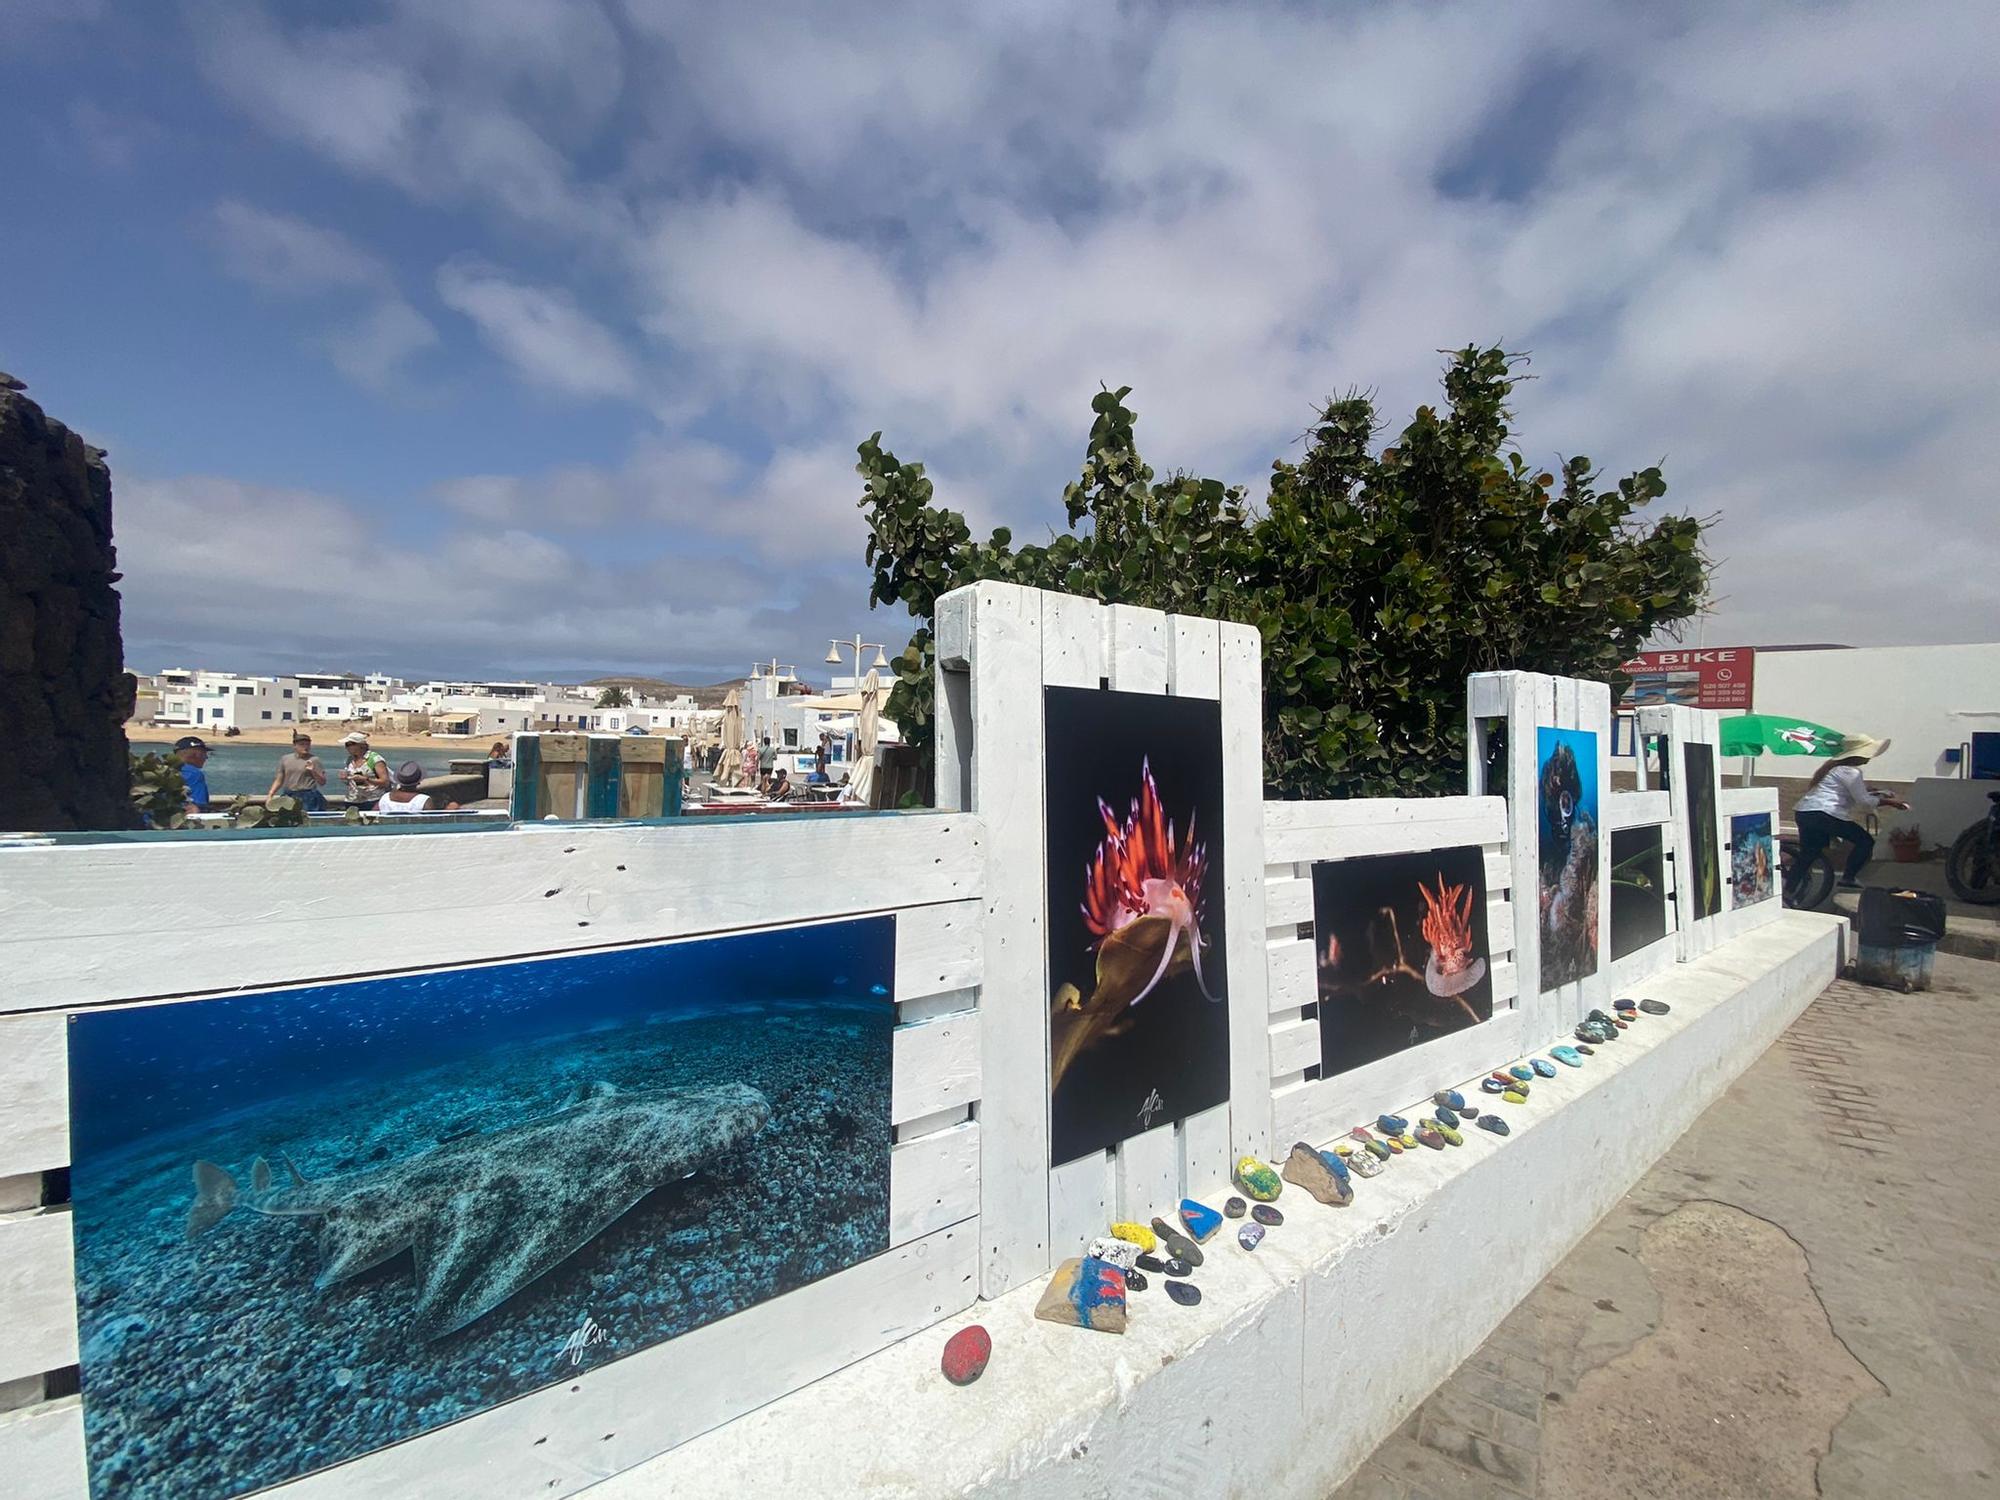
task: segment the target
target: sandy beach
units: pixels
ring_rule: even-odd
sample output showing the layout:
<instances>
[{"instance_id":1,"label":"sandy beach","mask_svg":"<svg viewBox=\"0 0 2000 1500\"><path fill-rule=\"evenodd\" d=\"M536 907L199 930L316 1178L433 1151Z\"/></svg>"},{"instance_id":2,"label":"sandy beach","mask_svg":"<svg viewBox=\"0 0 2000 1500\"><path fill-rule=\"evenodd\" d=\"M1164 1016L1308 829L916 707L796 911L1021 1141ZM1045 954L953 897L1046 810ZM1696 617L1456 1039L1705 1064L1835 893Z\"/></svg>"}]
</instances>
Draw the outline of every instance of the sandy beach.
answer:
<instances>
[{"instance_id":1,"label":"sandy beach","mask_svg":"<svg viewBox=\"0 0 2000 1500\"><path fill-rule=\"evenodd\" d=\"M303 726L319 748L336 747L347 733L359 729L368 735L371 747L377 750L430 750L463 758L482 759L487 749L497 740L508 740L510 735L449 736L371 730L363 726L334 723L310 724ZM186 733L198 733L215 744L223 742L222 732L153 725L129 720L124 727L129 741L171 741ZM287 745L301 726L280 724L247 728L227 742L240 745Z\"/></svg>"}]
</instances>

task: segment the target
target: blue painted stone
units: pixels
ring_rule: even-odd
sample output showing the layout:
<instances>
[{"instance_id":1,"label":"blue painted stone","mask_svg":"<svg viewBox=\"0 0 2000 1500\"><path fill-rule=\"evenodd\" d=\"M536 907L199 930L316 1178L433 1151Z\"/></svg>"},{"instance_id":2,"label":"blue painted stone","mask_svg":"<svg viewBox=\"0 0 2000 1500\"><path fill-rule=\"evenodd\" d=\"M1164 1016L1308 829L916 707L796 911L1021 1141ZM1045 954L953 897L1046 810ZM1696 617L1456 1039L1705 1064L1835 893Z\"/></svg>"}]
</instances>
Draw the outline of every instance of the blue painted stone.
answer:
<instances>
[{"instance_id":1,"label":"blue painted stone","mask_svg":"<svg viewBox=\"0 0 2000 1500\"><path fill-rule=\"evenodd\" d=\"M1258 1224L1268 1227L1277 1227L1282 1225L1284 1221L1283 1213L1273 1206L1259 1203L1253 1206L1251 1211L1254 1219Z\"/></svg>"},{"instance_id":2,"label":"blue painted stone","mask_svg":"<svg viewBox=\"0 0 2000 1500\"><path fill-rule=\"evenodd\" d=\"M1409 1130L1408 1120L1391 1115L1383 1114L1378 1117L1377 1126L1384 1134L1394 1137L1400 1137Z\"/></svg>"},{"instance_id":3,"label":"blue painted stone","mask_svg":"<svg viewBox=\"0 0 2000 1500\"><path fill-rule=\"evenodd\" d=\"M1241 1225L1238 1231L1238 1241L1245 1250L1255 1250L1264 1238L1267 1231L1263 1225L1252 1222Z\"/></svg>"},{"instance_id":4,"label":"blue painted stone","mask_svg":"<svg viewBox=\"0 0 2000 1500\"><path fill-rule=\"evenodd\" d=\"M1247 1204L1241 1197L1231 1196L1226 1200L1223 1211L1226 1216L1231 1219L1242 1219L1247 1211Z\"/></svg>"},{"instance_id":5,"label":"blue painted stone","mask_svg":"<svg viewBox=\"0 0 2000 1500\"><path fill-rule=\"evenodd\" d=\"M1553 1063L1541 1057L1531 1058L1531 1066L1536 1074L1545 1078L1552 1078L1556 1075L1557 1069Z\"/></svg>"},{"instance_id":6,"label":"blue painted stone","mask_svg":"<svg viewBox=\"0 0 2000 1500\"><path fill-rule=\"evenodd\" d=\"M1439 1105L1437 1111L1436 1118L1439 1123L1451 1127L1455 1127L1459 1124L1460 1116L1457 1110L1447 1106Z\"/></svg>"},{"instance_id":7,"label":"blue painted stone","mask_svg":"<svg viewBox=\"0 0 2000 1500\"><path fill-rule=\"evenodd\" d=\"M1197 1243L1207 1242L1217 1231L1223 1222L1221 1213L1192 1199L1182 1199L1178 1211L1180 1220Z\"/></svg>"},{"instance_id":8,"label":"blue painted stone","mask_svg":"<svg viewBox=\"0 0 2000 1500\"><path fill-rule=\"evenodd\" d=\"M1170 1257L1164 1264L1164 1274L1170 1278L1185 1278L1192 1274L1193 1267L1187 1262L1178 1257Z\"/></svg>"},{"instance_id":9,"label":"blue painted stone","mask_svg":"<svg viewBox=\"0 0 2000 1500\"><path fill-rule=\"evenodd\" d=\"M1532 1080L1535 1071L1526 1065L1514 1065L1507 1070L1511 1076L1517 1080L1525 1082Z\"/></svg>"},{"instance_id":10,"label":"blue painted stone","mask_svg":"<svg viewBox=\"0 0 2000 1500\"><path fill-rule=\"evenodd\" d=\"M1167 1294L1176 1302L1185 1306L1197 1305L1202 1299L1200 1288L1187 1281L1169 1281L1166 1285Z\"/></svg>"},{"instance_id":11,"label":"blue painted stone","mask_svg":"<svg viewBox=\"0 0 2000 1500\"><path fill-rule=\"evenodd\" d=\"M1607 1025L1616 1025L1615 1018L1609 1015L1601 1009L1594 1009L1587 1015L1586 1020L1598 1022Z\"/></svg>"},{"instance_id":12,"label":"blue painted stone","mask_svg":"<svg viewBox=\"0 0 2000 1500\"><path fill-rule=\"evenodd\" d=\"M1630 998L1621 998L1614 1001L1614 1009L1619 1012L1630 1012L1637 1009L1637 1002Z\"/></svg>"},{"instance_id":13,"label":"blue painted stone","mask_svg":"<svg viewBox=\"0 0 2000 1500\"><path fill-rule=\"evenodd\" d=\"M1667 1003L1648 998L1639 1001L1639 1009L1650 1015L1665 1015L1670 1013L1671 1008Z\"/></svg>"},{"instance_id":14,"label":"blue painted stone","mask_svg":"<svg viewBox=\"0 0 2000 1500\"><path fill-rule=\"evenodd\" d=\"M1551 1055L1555 1060L1573 1068L1582 1067L1581 1059L1576 1048L1566 1045L1558 1045L1551 1048Z\"/></svg>"},{"instance_id":15,"label":"blue painted stone","mask_svg":"<svg viewBox=\"0 0 2000 1500\"><path fill-rule=\"evenodd\" d=\"M1433 1095L1434 1103L1440 1107L1462 1112L1464 1108L1465 1101L1462 1095L1456 1091L1440 1090Z\"/></svg>"},{"instance_id":16,"label":"blue painted stone","mask_svg":"<svg viewBox=\"0 0 2000 1500\"><path fill-rule=\"evenodd\" d=\"M1317 1153L1330 1172L1343 1184L1350 1182L1350 1171L1346 1160L1333 1151L1323 1150Z\"/></svg>"},{"instance_id":17,"label":"blue painted stone","mask_svg":"<svg viewBox=\"0 0 2000 1500\"><path fill-rule=\"evenodd\" d=\"M1505 1120L1496 1114L1489 1111L1478 1119L1477 1123L1480 1128L1486 1129L1498 1135L1505 1136L1510 1134L1510 1128Z\"/></svg>"},{"instance_id":18,"label":"blue painted stone","mask_svg":"<svg viewBox=\"0 0 2000 1500\"><path fill-rule=\"evenodd\" d=\"M1110 1333L1123 1333L1126 1325L1125 1280L1121 1269L1093 1257L1081 1257L1069 1260L1057 1267L1034 1312L1037 1318Z\"/></svg>"},{"instance_id":19,"label":"blue painted stone","mask_svg":"<svg viewBox=\"0 0 2000 1500\"><path fill-rule=\"evenodd\" d=\"M1496 1078L1489 1077L1481 1080L1481 1089L1490 1094L1499 1094L1509 1086Z\"/></svg>"}]
</instances>

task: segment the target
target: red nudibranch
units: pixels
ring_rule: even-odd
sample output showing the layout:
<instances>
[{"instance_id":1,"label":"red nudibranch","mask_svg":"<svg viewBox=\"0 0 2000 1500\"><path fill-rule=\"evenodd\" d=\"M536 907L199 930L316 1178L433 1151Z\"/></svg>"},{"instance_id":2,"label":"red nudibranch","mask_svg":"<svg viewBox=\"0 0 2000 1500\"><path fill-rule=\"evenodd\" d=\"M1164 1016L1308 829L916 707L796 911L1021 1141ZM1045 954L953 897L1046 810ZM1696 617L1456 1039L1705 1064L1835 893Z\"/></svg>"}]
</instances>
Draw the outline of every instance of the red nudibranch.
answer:
<instances>
[{"instance_id":1,"label":"red nudibranch","mask_svg":"<svg viewBox=\"0 0 2000 1500\"><path fill-rule=\"evenodd\" d=\"M1183 943L1202 994L1211 1001L1218 999L1207 988L1200 965L1202 902L1206 848L1195 840L1194 817L1190 817L1185 841L1177 841L1174 823L1166 818L1148 758L1142 761L1142 788L1123 824L1103 798L1097 802L1106 833L1087 869L1083 914L1097 950L1142 918L1165 918L1169 931L1153 975L1128 1004L1135 1005L1157 987Z\"/></svg>"},{"instance_id":2,"label":"red nudibranch","mask_svg":"<svg viewBox=\"0 0 2000 1500\"><path fill-rule=\"evenodd\" d=\"M1485 972L1485 958L1475 956L1472 926L1472 892L1469 884L1446 885L1441 872L1435 893L1420 881L1419 888L1426 908L1421 925L1422 935L1432 950L1426 966L1426 986L1439 996L1455 996L1477 984Z\"/></svg>"}]
</instances>

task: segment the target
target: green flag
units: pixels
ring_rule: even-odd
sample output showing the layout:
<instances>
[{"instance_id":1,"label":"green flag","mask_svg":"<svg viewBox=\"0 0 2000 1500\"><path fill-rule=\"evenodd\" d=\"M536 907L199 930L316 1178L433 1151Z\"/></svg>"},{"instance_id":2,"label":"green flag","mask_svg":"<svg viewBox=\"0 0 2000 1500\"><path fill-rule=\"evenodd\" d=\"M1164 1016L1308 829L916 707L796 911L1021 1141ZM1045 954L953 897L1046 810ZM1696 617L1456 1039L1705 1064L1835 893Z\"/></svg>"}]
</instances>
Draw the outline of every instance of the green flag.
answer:
<instances>
[{"instance_id":1,"label":"green flag","mask_svg":"<svg viewBox=\"0 0 2000 1500\"><path fill-rule=\"evenodd\" d=\"M1770 714L1752 714L1721 719L1719 753L1725 757L1765 754L1829 757L1838 754L1851 737L1842 732L1802 719Z\"/></svg>"}]
</instances>

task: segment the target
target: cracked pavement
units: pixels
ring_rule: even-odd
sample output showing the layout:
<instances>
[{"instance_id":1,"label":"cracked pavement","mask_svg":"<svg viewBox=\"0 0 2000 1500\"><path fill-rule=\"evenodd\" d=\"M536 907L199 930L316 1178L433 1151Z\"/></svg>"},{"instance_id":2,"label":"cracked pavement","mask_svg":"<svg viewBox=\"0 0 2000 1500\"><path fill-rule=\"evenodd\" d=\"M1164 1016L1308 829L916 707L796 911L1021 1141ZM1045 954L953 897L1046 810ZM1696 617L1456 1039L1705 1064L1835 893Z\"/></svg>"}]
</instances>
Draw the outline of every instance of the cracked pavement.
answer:
<instances>
[{"instance_id":1,"label":"cracked pavement","mask_svg":"<svg viewBox=\"0 0 2000 1500\"><path fill-rule=\"evenodd\" d=\"M1330 1500L1787 1500L1794 1496L1868 1500L2000 1494L2000 1258L2000 1163L1979 1143L2000 1063L2000 965L1940 953L1932 992L1907 996L1843 981L1831 985Z\"/></svg>"}]
</instances>

